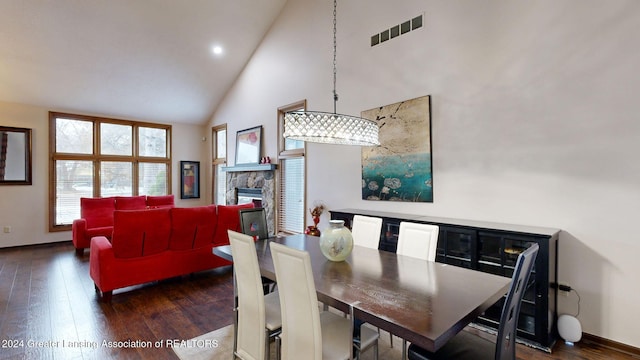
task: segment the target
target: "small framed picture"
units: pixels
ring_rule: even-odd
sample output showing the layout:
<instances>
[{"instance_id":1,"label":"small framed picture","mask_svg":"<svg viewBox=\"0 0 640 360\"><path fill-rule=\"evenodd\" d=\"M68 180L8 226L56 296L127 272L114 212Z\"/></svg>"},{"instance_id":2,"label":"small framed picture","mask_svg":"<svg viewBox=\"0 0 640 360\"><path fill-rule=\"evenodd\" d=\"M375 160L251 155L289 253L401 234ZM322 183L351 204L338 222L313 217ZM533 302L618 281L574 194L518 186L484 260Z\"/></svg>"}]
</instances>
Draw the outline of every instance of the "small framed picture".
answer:
<instances>
[{"instance_id":1,"label":"small framed picture","mask_svg":"<svg viewBox=\"0 0 640 360\"><path fill-rule=\"evenodd\" d=\"M261 140L262 126L258 126L253 128L243 130L237 132L236 141L235 165L258 164L261 157Z\"/></svg>"},{"instance_id":2,"label":"small framed picture","mask_svg":"<svg viewBox=\"0 0 640 360\"><path fill-rule=\"evenodd\" d=\"M199 173L200 161L180 161L181 181L181 199L200 198L199 179Z\"/></svg>"}]
</instances>

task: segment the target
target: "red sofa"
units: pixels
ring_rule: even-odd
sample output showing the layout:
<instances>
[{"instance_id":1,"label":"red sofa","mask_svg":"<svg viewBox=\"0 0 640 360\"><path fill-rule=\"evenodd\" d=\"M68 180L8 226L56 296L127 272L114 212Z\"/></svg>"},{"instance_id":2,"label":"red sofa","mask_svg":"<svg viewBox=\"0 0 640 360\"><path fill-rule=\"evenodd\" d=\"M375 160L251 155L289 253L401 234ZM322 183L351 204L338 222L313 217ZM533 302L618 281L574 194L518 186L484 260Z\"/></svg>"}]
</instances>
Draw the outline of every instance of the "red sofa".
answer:
<instances>
[{"instance_id":1,"label":"red sofa","mask_svg":"<svg viewBox=\"0 0 640 360\"><path fill-rule=\"evenodd\" d=\"M114 210L132 210L171 207L174 206L174 195L164 195L162 196L120 196L100 198L80 198L81 218L73 221L72 226L72 241L78 255L83 255L84 249L90 247L91 238L97 236L104 236L110 239L112 234L113 228Z\"/></svg>"},{"instance_id":2,"label":"red sofa","mask_svg":"<svg viewBox=\"0 0 640 360\"><path fill-rule=\"evenodd\" d=\"M229 244L227 229L240 231L239 210L243 208L252 208L253 204L242 205L216 206L215 205L189 208L164 208L144 210L115 210L114 215L113 234L110 242L105 236L94 237L91 242L90 253L90 275L103 300L107 302L111 300L112 290L188 274L231 264L230 262L214 255L211 250L216 246Z\"/></svg>"}]
</instances>

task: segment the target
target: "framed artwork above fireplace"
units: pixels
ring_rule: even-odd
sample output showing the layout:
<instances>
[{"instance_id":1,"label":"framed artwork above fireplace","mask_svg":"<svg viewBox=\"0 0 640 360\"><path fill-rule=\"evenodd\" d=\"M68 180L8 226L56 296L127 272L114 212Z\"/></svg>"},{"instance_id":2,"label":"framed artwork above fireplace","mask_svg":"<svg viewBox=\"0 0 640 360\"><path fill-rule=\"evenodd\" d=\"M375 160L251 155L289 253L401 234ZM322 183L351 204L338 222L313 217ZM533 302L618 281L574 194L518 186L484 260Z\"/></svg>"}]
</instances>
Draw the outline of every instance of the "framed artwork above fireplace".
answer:
<instances>
[{"instance_id":1,"label":"framed artwork above fireplace","mask_svg":"<svg viewBox=\"0 0 640 360\"><path fill-rule=\"evenodd\" d=\"M248 129L242 130L237 132L236 141L235 165L242 165L257 164L260 162L261 152L261 141L262 125Z\"/></svg>"}]
</instances>

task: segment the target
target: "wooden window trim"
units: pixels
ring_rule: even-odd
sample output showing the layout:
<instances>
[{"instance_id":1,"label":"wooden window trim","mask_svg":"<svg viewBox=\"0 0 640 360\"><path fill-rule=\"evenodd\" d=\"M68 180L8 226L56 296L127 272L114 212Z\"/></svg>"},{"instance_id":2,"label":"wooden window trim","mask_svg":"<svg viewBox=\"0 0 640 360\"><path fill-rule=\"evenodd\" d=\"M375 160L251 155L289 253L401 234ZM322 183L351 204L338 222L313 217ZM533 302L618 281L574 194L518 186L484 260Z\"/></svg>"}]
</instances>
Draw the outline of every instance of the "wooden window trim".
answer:
<instances>
[{"instance_id":1,"label":"wooden window trim","mask_svg":"<svg viewBox=\"0 0 640 360\"><path fill-rule=\"evenodd\" d=\"M218 151L217 136L218 132L222 131L226 131L227 142L226 140L227 152L228 150L228 138L227 123L223 124L212 127L211 131L212 143L212 150L211 183L211 203L216 205L216 195L217 187L216 180L220 180L216 176L217 172L216 171L216 166L223 166L227 164L227 157L218 157Z\"/></svg>"},{"instance_id":2,"label":"wooden window trim","mask_svg":"<svg viewBox=\"0 0 640 360\"><path fill-rule=\"evenodd\" d=\"M90 161L94 163L93 187L95 196L100 187L100 161L115 161L130 162L134 164L132 176L133 180L132 195L138 195L138 170L137 163L156 163L167 164L167 194L172 194L172 155L171 151L172 135L172 125L129 120L118 119L58 112L49 112L49 232L70 231L72 225L56 225L56 160L71 160ZM93 154L56 153L56 118L63 118L81 121L87 121L93 123ZM114 155L101 155L99 147L100 143L100 126L104 123L132 126L132 156ZM162 129L166 131L166 157L157 157L139 156L138 140L139 136L138 129L142 127Z\"/></svg>"},{"instance_id":3,"label":"wooden window trim","mask_svg":"<svg viewBox=\"0 0 640 360\"><path fill-rule=\"evenodd\" d=\"M278 160L279 162L286 159L292 159L302 157L304 158L306 154L306 141L302 148L297 149L285 150L285 140L283 136L284 128L284 114L287 112L302 109L306 110L307 106L307 101L305 99L277 108L278 130ZM277 179L278 183L277 187L276 214L280 214L280 210L277 208L280 206L280 202L283 196L281 186L282 186L283 176L282 172L285 168L281 163L277 172ZM280 216L276 221L276 234L281 233L290 233L287 231L279 229L280 225ZM306 169L307 163L305 158L304 181L303 187L306 189L307 185L306 181L307 177ZM306 209L306 196L302 198L304 202L303 209ZM303 220L303 225L305 225L306 220Z\"/></svg>"}]
</instances>

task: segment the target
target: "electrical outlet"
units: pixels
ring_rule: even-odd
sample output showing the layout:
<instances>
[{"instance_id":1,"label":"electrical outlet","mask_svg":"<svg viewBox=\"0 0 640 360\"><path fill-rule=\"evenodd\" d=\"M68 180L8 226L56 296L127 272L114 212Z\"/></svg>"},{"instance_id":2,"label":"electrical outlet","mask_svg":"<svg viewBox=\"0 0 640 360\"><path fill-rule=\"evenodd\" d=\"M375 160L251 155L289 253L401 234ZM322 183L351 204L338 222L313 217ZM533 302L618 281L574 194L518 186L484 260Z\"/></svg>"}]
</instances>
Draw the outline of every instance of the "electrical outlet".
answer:
<instances>
[{"instance_id":1,"label":"electrical outlet","mask_svg":"<svg viewBox=\"0 0 640 360\"><path fill-rule=\"evenodd\" d=\"M6 233L11 233L11 226L4 226L3 228L3 232Z\"/></svg>"},{"instance_id":2,"label":"electrical outlet","mask_svg":"<svg viewBox=\"0 0 640 360\"><path fill-rule=\"evenodd\" d=\"M563 284L559 284L559 290L561 291L570 292L572 290L570 286L568 285Z\"/></svg>"},{"instance_id":3,"label":"electrical outlet","mask_svg":"<svg viewBox=\"0 0 640 360\"><path fill-rule=\"evenodd\" d=\"M568 296L568 295L572 290L572 288L568 285L560 283L561 284L559 284L552 282L551 284L550 282L550 287L554 289L557 289L560 294L564 296Z\"/></svg>"},{"instance_id":4,"label":"electrical outlet","mask_svg":"<svg viewBox=\"0 0 640 360\"><path fill-rule=\"evenodd\" d=\"M561 295L566 296L564 297L568 296L571 290L571 287L565 284L558 284L558 289Z\"/></svg>"}]
</instances>

